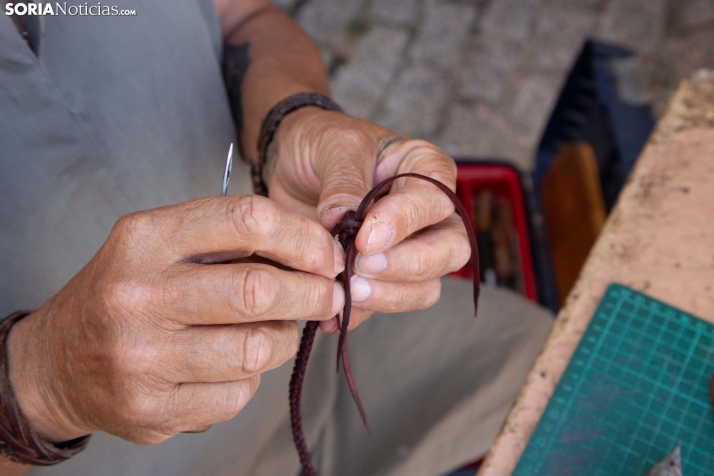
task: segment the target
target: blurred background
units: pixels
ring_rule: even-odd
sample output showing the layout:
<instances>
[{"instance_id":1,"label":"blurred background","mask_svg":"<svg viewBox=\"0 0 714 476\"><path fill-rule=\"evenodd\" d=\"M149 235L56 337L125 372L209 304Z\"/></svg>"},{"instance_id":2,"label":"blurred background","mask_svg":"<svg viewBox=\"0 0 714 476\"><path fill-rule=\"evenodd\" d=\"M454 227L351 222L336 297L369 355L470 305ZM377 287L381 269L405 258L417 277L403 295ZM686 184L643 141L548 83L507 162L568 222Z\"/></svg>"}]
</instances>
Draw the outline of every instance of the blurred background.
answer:
<instances>
[{"instance_id":1,"label":"blurred background","mask_svg":"<svg viewBox=\"0 0 714 476\"><path fill-rule=\"evenodd\" d=\"M587 37L627 46L639 55L655 117L660 116L680 79L698 68L714 66L714 0L311 0L274 0L279 7L293 16L319 45L331 76L332 94L349 113L375 121L400 133L433 141L452 155L504 158L525 170L533 169L535 150L567 74Z\"/></svg>"},{"instance_id":2,"label":"blurred background","mask_svg":"<svg viewBox=\"0 0 714 476\"><path fill-rule=\"evenodd\" d=\"M457 191L478 231L481 276L487 285L508 287L557 312L573 286L639 154L681 80L714 65L714 0L273 0L283 10L294 17L319 46L330 76L332 97L349 113L367 119L400 133L436 143L459 162Z\"/></svg>"},{"instance_id":3,"label":"blurred background","mask_svg":"<svg viewBox=\"0 0 714 476\"><path fill-rule=\"evenodd\" d=\"M434 142L458 160L457 192L477 230L481 277L485 284L509 288L557 313L569 294L658 118L662 116L681 80L714 84L714 60L714 0L274 0L283 10L293 16L318 44L330 76L332 95L346 112L378 123L397 132ZM477 462L449 476L473 475L479 466ZM457 275L468 278L470 272L464 268Z\"/></svg>"}]
</instances>

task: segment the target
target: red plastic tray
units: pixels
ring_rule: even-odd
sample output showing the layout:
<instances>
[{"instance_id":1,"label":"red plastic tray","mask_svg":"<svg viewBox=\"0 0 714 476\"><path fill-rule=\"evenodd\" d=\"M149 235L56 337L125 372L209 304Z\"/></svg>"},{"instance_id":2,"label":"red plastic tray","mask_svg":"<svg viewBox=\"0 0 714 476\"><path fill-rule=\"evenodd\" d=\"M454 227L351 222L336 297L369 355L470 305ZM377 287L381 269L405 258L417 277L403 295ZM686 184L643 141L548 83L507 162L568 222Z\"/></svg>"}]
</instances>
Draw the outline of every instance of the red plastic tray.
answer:
<instances>
[{"instance_id":1,"label":"red plastic tray","mask_svg":"<svg viewBox=\"0 0 714 476\"><path fill-rule=\"evenodd\" d=\"M520 254L520 269L523 285L523 291L526 297L534 302L538 302L535 274L533 264L522 184L520 175L517 170L510 165L489 163L460 163L456 166L458 170L457 181L457 194L461 199L474 226L473 198L485 189L490 190L496 199L505 199L510 202L513 212L513 217ZM452 275L466 278L470 278L473 274L470 267L466 266Z\"/></svg>"}]
</instances>

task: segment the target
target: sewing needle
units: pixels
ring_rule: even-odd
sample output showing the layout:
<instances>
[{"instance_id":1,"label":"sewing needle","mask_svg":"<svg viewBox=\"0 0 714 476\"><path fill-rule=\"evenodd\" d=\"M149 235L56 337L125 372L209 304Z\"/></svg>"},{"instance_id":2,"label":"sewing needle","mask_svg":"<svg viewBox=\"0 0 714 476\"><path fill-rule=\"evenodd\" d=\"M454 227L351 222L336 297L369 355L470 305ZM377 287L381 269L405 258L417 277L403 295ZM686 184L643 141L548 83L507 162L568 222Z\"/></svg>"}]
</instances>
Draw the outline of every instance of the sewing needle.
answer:
<instances>
[{"instance_id":1,"label":"sewing needle","mask_svg":"<svg viewBox=\"0 0 714 476\"><path fill-rule=\"evenodd\" d=\"M223 196L227 194L228 184L229 184L232 167L232 163L233 143L231 143L229 148L228 155L225 167L222 185L221 195Z\"/></svg>"}]
</instances>

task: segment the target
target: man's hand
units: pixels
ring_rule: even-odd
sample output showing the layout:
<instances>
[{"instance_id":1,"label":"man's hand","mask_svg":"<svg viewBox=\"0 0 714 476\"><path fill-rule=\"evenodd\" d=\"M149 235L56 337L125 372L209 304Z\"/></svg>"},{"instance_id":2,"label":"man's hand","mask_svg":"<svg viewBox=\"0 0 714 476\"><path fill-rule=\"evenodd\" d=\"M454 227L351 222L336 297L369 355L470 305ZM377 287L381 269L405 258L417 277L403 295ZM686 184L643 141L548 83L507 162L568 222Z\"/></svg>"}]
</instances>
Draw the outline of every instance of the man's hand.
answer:
<instances>
[{"instance_id":1,"label":"man's hand","mask_svg":"<svg viewBox=\"0 0 714 476\"><path fill-rule=\"evenodd\" d=\"M118 221L106 242L91 261L52 299L13 328L9 340L11 379L22 411L40 435L52 441L62 441L103 430L133 442L154 444L183 431L198 430L233 417L248 403L258 386L261 373L281 365L295 354L298 342L297 320L327 320L344 306L344 291L334 278L344 266L342 249L318 223L285 210L261 196L212 197L126 216Z\"/></svg>"},{"instance_id":2,"label":"man's hand","mask_svg":"<svg viewBox=\"0 0 714 476\"><path fill-rule=\"evenodd\" d=\"M307 106L287 115L278 128L271 147L268 184L271 198L291 210L317 220L329 230L349 209L353 209L374 184L396 173L415 172L435 178L454 189L456 170L453 160L438 148L424 141L408 140L374 124L343 114ZM397 312L427 307L438 299L440 292L439 277L462 266L468 259L470 252L466 234L450 200L431 184L412 179L396 182L388 196L372 207L357 237L357 275L352 282L353 301L356 305L351 318L351 326L357 325L368 317L372 311ZM265 0L215 0L225 39L225 80L237 125L243 158L254 159L259 155L256 146L261 124L270 108L286 97L303 92L328 93L328 83L318 49L296 23ZM320 324L324 331L335 332L338 324L333 320Z\"/></svg>"},{"instance_id":3,"label":"man's hand","mask_svg":"<svg viewBox=\"0 0 714 476\"><path fill-rule=\"evenodd\" d=\"M356 209L360 201L375 184L395 174L410 172L430 176L455 190L456 168L454 161L439 148L424 141L403 138L377 125L340 113L309 107L287 115L278 129L271 149L268 172L270 197L287 208L319 221L328 230L343 217L347 210ZM357 238L356 276L352 280L351 287L354 306L350 326L356 326L369 317L372 311L387 312L402 312L429 307L440 297L440 277L461 268L469 259L470 251L467 235L450 199L430 183L414 179L401 179L394 184L388 194L369 209ZM337 332L335 319L320 324L324 332Z\"/></svg>"}]
</instances>

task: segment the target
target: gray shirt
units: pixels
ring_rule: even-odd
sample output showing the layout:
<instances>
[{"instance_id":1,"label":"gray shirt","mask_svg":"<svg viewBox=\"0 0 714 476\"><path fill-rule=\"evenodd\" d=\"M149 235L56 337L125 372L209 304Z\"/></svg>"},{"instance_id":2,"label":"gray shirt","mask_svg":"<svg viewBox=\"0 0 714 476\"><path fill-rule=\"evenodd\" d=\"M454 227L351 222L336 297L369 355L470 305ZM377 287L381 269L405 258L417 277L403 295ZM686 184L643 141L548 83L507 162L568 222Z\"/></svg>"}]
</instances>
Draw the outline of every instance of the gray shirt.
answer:
<instances>
[{"instance_id":1,"label":"gray shirt","mask_svg":"<svg viewBox=\"0 0 714 476\"><path fill-rule=\"evenodd\" d=\"M219 192L225 155L235 135L220 69L221 38L212 0L190 0L166 2L117 0L116 6L135 9L137 16L98 17L61 15L40 17L38 56L31 51L7 16L0 14L0 271L0 316L18 309L35 309L58 290L86 263L103 243L117 218L132 211L157 207ZM247 175L238 164L231 192L250 192Z\"/></svg>"}]
</instances>

